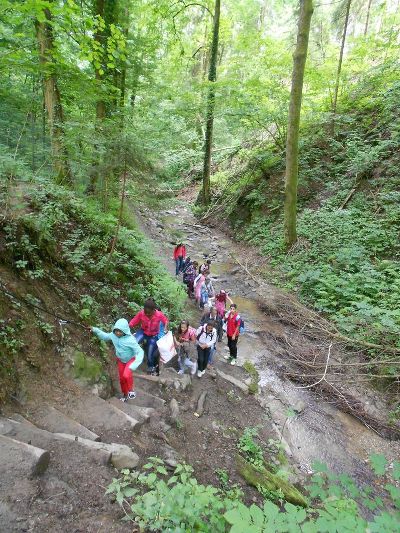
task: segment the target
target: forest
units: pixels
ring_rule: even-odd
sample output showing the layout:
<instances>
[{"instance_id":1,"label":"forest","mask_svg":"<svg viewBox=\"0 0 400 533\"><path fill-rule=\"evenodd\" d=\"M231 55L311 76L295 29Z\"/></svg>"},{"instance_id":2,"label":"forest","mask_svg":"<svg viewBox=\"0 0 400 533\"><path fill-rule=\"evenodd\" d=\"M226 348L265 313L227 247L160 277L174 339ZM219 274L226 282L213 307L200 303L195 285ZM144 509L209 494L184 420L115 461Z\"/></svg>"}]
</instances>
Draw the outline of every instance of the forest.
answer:
<instances>
[{"instance_id":1,"label":"forest","mask_svg":"<svg viewBox=\"0 0 400 533\"><path fill-rule=\"evenodd\" d=\"M232 252L250 250L243 272L245 280L256 276L299 301L307 309L297 327L321 334L351 354L350 364L361 363L363 384L385 399L384 427L399 432L400 414L400 59L400 1L394 0L82 0L2 0L0 12L0 404L15 400L19 384L30 381L31 372L44 372L59 327L51 322L54 317L70 316L86 325L112 323L115 317L138 312L147 298L154 297L176 326L188 306L183 288L169 275L150 239L168 244L184 235L179 228L153 238L151 222L165 224L159 213L172 208L178 228L181 210L188 208L197 222L233 238ZM332 508L323 507L308 513L288 503L279 526L277 496L249 506L247 495L239 507L232 504L238 494L224 493L199 524L171 531L267 531L331 531L343 510L341 531L396 531L399 505L399 464L376 458L373 467L380 475L393 474L394 480L383 499L372 504L354 504L347 482ZM153 457L147 472L134 479L128 471L108 489L123 501L135 495L132 482L145 486L157 500L176 497L194 471L186 464L168 489L147 476L164 473L164 466ZM62 332L62 343L76 341L79 351L99 359L101 380L108 383L105 350L79 333ZM151 505L144 495L131 506L143 529L157 519L150 512ZM162 531L184 519L172 509L166 523L160 517L152 530ZM335 496L333 489L314 479L315 494ZM213 491L204 479L205 490L189 498L212 498ZM83 361L81 371L97 373L98 367ZM246 433L251 449L258 433ZM390 511L373 518L376 508Z\"/></svg>"}]
</instances>

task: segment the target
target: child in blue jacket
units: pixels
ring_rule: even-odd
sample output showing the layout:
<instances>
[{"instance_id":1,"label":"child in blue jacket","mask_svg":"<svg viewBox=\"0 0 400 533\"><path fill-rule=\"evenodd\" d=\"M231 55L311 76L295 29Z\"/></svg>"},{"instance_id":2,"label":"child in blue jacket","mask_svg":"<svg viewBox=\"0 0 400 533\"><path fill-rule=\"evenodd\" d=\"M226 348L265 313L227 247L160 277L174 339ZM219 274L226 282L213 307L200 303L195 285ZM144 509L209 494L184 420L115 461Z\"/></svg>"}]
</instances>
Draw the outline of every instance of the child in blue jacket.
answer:
<instances>
[{"instance_id":1,"label":"child in blue jacket","mask_svg":"<svg viewBox=\"0 0 400 533\"><path fill-rule=\"evenodd\" d=\"M127 319L118 319L114 326L112 332L107 333L96 327L89 328L96 336L102 340L112 342L115 349L117 359L120 383L123 396L120 400L124 402L130 399L134 399L136 395L134 388L133 371L139 367L143 360L144 352L136 340L135 336L131 334Z\"/></svg>"}]
</instances>

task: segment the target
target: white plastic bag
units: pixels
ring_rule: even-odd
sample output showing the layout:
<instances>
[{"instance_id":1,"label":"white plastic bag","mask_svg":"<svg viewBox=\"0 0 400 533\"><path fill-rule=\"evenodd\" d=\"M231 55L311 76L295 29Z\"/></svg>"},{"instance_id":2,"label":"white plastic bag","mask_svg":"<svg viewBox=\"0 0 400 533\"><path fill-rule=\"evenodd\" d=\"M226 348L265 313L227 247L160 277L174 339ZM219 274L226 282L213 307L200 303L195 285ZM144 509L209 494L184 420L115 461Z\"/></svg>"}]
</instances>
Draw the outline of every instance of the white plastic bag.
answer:
<instances>
[{"instance_id":1,"label":"white plastic bag","mask_svg":"<svg viewBox=\"0 0 400 533\"><path fill-rule=\"evenodd\" d=\"M157 341L157 344L160 355L160 361L163 363L167 363L177 354L173 338L172 332L168 331L170 332L167 333Z\"/></svg>"}]
</instances>

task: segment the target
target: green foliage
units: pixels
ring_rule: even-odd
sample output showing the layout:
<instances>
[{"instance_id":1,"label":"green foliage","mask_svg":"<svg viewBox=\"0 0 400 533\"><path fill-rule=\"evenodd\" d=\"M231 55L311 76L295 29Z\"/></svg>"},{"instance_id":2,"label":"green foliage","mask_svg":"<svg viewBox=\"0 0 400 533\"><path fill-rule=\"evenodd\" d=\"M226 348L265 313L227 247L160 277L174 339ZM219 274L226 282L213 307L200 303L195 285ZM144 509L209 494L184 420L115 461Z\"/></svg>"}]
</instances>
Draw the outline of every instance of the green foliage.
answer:
<instances>
[{"instance_id":1,"label":"green foliage","mask_svg":"<svg viewBox=\"0 0 400 533\"><path fill-rule=\"evenodd\" d=\"M74 360L73 370L75 378L81 379L91 384L98 382L103 373L103 369L102 364L92 357L85 355L83 352L77 351L74 353L73 362Z\"/></svg>"},{"instance_id":2,"label":"green foliage","mask_svg":"<svg viewBox=\"0 0 400 533\"><path fill-rule=\"evenodd\" d=\"M246 427L242 435L239 439L237 446L240 451L244 456L246 460L252 464L257 467L262 467L264 464L264 458L263 451L260 445L255 442L254 437L258 437L258 428L254 428Z\"/></svg>"},{"instance_id":3,"label":"green foliage","mask_svg":"<svg viewBox=\"0 0 400 533\"><path fill-rule=\"evenodd\" d=\"M84 201L74 194L45 180L38 181L35 189L29 192L30 205L35 214L23 214L19 220L6 226L6 244L15 266L34 273L40 270L43 274L43 256L49 257L81 280L91 279L88 293L81 296L80 304L77 311L81 319L87 323L92 323L98 320L100 309L99 300L115 300L115 305L110 308L113 314L109 322L114 320L116 315L125 316L127 312L135 312L148 297L153 297L173 323L179 319L181 310L186 300L184 290L169 276L164 268L151 252L152 245L135 230L122 226L113 256L107 268L108 255L107 248L113 237L117 221L112 213L102 214L97 203Z\"/></svg>"},{"instance_id":4,"label":"green foliage","mask_svg":"<svg viewBox=\"0 0 400 533\"><path fill-rule=\"evenodd\" d=\"M108 487L107 492L115 495L117 502L124 507L126 519L131 520L138 524L140 528L150 531L172 531L177 532L196 531L225 532L225 520L222 514L235 506L235 502L225 496L216 488L199 484L193 476L193 469L187 464L178 464L172 476L168 478L168 474L163 461L155 457L151 457L149 462L143 468L146 472L139 473L126 470L122 472L122 478L113 480L112 484Z\"/></svg>"},{"instance_id":5,"label":"green foliage","mask_svg":"<svg viewBox=\"0 0 400 533\"><path fill-rule=\"evenodd\" d=\"M255 504L248 506L242 501L242 496L237 492L233 498L229 498L225 489L230 480L226 471L219 470L218 475L223 486L223 492L211 486L199 485L193 474L193 469L187 465L178 465L170 478L162 460L153 456L140 472L121 471L121 478L115 478L107 490L107 494L113 494L120 505L124 508L125 520L135 521L143 530L156 531L203 531L209 533L226 531L228 526L230 533L254 532L259 533L266 531L279 532L297 531L307 533L334 532L362 532L392 533L397 530L399 517L399 489L393 485L385 484L386 494L381 497L374 494L371 486L360 490L350 478L344 474L337 475L328 471L324 464L314 464L316 471L311 480L310 491L314 504L312 508L305 509L289 503L279 506L266 498L262 507ZM373 515L369 522L364 518L362 508L368 508Z\"/></svg>"},{"instance_id":6,"label":"green foliage","mask_svg":"<svg viewBox=\"0 0 400 533\"><path fill-rule=\"evenodd\" d=\"M253 363L250 363L252 362L246 360L243 365L244 370L248 373L252 380L248 388L250 394L256 394L258 391L259 374Z\"/></svg>"}]
</instances>

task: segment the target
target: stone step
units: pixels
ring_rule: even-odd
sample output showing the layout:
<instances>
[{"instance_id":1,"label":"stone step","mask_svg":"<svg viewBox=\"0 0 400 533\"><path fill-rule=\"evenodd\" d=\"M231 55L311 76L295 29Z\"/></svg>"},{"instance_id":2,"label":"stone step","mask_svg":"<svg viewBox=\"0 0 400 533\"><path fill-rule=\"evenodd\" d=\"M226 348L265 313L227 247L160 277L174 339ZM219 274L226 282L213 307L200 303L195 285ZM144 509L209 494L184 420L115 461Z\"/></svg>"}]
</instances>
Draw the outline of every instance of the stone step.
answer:
<instances>
[{"instance_id":1,"label":"stone step","mask_svg":"<svg viewBox=\"0 0 400 533\"><path fill-rule=\"evenodd\" d=\"M64 414L54 407L49 405L43 405L32 413L30 417L37 427L53 433L67 433L90 440L99 441L100 437L78 422Z\"/></svg>"},{"instance_id":2,"label":"stone step","mask_svg":"<svg viewBox=\"0 0 400 533\"><path fill-rule=\"evenodd\" d=\"M61 439L74 442L91 450L101 451L109 454L112 465L117 469L130 468L135 468L139 462L139 458L137 454L133 452L129 446L121 444L113 443L107 444L109 443L98 442L91 440L60 433L56 433L54 437Z\"/></svg>"},{"instance_id":3,"label":"stone step","mask_svg":"<svg viewBox=\"0 0 400 533\"><path fill-rule=\"evenodd\" d=\"M115 430L126 428L130 428L135 431L139 431L143 421L134 418L118 408L97 396L89 394L84 394L77 397L67 399L68 403L58 406L61 411L92 431L101 434L102 431Z\"/></svg>"},{"instance_id":4,"label":"stone step","mask_svg":"<svg viewBox=\"0 0 400 533\"><path fill-rule=\"evenodd\" d=\"M134 468L139 463L139 457L126 445L114 443L105 443L79 437L78 436L64 433L52 433L38 428L31 424L26 424L10 419L0 418L0 436L5 436L19 442L30 444L37 447L44 447L50 449L54 446L54 442L64 442L68 451L63 453L77 453L75 446L84 447L95 454L102 464L111 464L117 468Z\"/></svg>"},{"instance_id":5,"label":"stone step","mask_svg":"<svg viewBox=\"0 0 400 533\"><path fill-rule=\"evenodd\" d=\"M136 390L137 395L133 402L135 406L155 408L153 409L157 410L161 410L166 404L165 400L141 389Z\"/></svg>"},{"instance_id":6,"label":"stone step","mask_svg":"<svg viewBox=\"0 0 400 533\"><path fill-rule=\"evenodd\" d=\"M38 428L32 424L20 422L10 419L0 418L0 435L6 436L22 443L30 444L39 448L52 450L55 446L56 442L65 441L66 439L60 437L53 433ZM92 448L97 452L95 453L96 461L102 464L109 464L111 457L111 453L107 452L103 449ZM77 449L69 443L62 452L70 454L77 453ZM75 441L78 437L74 435L71 435L69 440Z\"/></svg>"},{"instance_id":7,"label":"stone step","mask_svg":"<svg viewBox=\"0 0 400 533\"><path fill-rule=\"evenodd\" d=\"M131 416L136 419L146 422L150 420L150 418L156 414L156 409L149 407L144 407L136 405L136 398L127 402L122 402L117 398L114 397L107 400L110 404L122 410L127 414Z\"/></svg>"},{"instance_id":8,"label":"stone step","mask_svg":"<svg viewBox=\"0 0 400 533\"><path fill-rule=\"evenodd\" d=\"M4 483L10 475L13 481L16 477L25 477L30 478L42 474L47 469L50 459L50 453L46 450L34 446L14 439L4 435L0 435L0 477Z\"/></svg>"}]
</instances>

